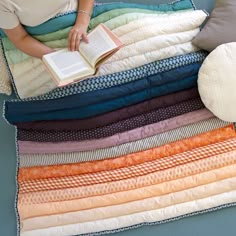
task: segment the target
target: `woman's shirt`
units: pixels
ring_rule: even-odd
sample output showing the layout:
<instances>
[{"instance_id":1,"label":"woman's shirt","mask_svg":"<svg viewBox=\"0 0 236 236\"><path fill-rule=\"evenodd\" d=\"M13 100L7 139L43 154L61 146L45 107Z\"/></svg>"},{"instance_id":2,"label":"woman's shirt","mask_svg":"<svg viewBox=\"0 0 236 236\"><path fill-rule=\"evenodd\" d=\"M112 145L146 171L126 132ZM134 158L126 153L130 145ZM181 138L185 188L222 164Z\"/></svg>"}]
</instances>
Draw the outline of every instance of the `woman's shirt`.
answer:
<instances>
[{"instance_id":1,"label":"woman's shirt","mask_svg":"<svg viewBox=\"0 0 236 236\"><path fill-rule=\"evenodd\" d=\"M39 25L54 17L58 14L66 12L77 9L78 0L0 0L0 28L6 29L10 29L14 28L20 24L28 26L34 26Z\"/></svg>"}]
</instances>

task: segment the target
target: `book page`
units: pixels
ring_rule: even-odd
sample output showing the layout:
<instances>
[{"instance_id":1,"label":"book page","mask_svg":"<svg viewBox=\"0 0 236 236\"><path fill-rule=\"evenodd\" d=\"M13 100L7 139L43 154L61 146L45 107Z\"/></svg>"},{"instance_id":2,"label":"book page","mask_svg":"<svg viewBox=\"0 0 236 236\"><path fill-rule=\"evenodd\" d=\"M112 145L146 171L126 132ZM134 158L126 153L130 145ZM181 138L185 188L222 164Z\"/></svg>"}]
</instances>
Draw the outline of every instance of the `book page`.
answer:
<instances>
[{"instance_id":1,"label":"book page","mask_svg":"<svg viewBox=\"0 0 236 236\"><path fill-rule=\"evenodd\" d=\"M72 76L76 74L83 74L87 71L92 69L88 62L86 61L78 51L72 51L74 52L69 51L66 49L67 50L62 50L55 53L50 54L46 55L48 61L53 70L57 73L59 79L62 80Z\"/></svg>"},{"instance_id":2,"label":"book page","mask_svg":"<svg viewBox=\"0 0 236 236\"><path fill-rule=\"evenodd\" d=\"M96 28L88 35L89 43L81 42L80 47L79 49L81 53L90 63L93 67L95 67L96 61L103 55L113 50L118 47L117 46L115 42L114 42L108 34L103 28L102 26L99 26Z\"/></svg>"}]
</instances>

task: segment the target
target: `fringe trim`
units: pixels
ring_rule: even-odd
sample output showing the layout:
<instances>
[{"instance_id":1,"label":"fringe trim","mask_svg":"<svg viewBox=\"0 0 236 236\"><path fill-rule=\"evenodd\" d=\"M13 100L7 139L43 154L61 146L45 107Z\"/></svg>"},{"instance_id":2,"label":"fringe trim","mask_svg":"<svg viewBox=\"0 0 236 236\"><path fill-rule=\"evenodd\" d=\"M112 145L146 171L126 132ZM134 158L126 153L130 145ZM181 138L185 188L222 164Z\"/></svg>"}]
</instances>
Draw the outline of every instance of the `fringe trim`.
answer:
<instances>
[{"instance_id":1,"label":"fringe trim","mask_svg":"<svg viewBox=\"0 0 236 236\"><path fill-rule=\"evenodd\" d=\"M17 140L18 132L16 125L15 128L15 137L16 153L16 157L17 161L16 168L16 189L15 204L14 203L16 216L17 228L17 236L20 236L21 225L20 224L20 218L18 210L18 197L19 191L18 178L20 162L19 153L19 149Z\"/></svg>"}]
</instances>

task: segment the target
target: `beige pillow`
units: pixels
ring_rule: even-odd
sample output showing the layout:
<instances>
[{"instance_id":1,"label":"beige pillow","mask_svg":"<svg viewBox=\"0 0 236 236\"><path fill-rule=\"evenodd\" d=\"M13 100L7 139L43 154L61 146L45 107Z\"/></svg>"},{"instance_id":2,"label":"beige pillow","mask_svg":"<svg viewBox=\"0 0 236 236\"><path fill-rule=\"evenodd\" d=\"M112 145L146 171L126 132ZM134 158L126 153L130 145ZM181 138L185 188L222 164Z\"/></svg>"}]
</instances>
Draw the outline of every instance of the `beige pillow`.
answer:
<instances>
[{"instance_id":1,"label":"beige pillow","mask_svg":"<svg viewBox=\"0 0 236 236\"><path fill-rule=\"evenodd\" d=\"M0 41L0 93L8 95L11 95L12 91L10 75L8 71L8 70L4 56L3 50Z\"/></svg>"},{"instance_id":2,"label":"beige pillow","mask_svg":"<svg viewBox=\"0 0 236 236\"><path fill-rule=\"evenodd\" d=\"M216 116L221 119L225 121L232 122L236 122L236 95L235 91L236 85L236 69L235 65L236 57L236 43L229 43L221 45L211 52L205 60L202 65L199 72L198 81L198 87L201 98L206 107Z\"/></svg>"},{"instance_id":3,"label":"beige pillow","mask_svg":"<svg viewBox=\"0 0 236 236\"><path fill-rule=\"evenodd\" d=\"M225 43L236 42L236 32L235 28L236 20L236 0L216 0L215 8L214 9L209 19L206 24L201 31L196 37L193 41L194 44L199 47L208 51L212 51L213 50L218 46Z\"/></svg>"}]
</instances>

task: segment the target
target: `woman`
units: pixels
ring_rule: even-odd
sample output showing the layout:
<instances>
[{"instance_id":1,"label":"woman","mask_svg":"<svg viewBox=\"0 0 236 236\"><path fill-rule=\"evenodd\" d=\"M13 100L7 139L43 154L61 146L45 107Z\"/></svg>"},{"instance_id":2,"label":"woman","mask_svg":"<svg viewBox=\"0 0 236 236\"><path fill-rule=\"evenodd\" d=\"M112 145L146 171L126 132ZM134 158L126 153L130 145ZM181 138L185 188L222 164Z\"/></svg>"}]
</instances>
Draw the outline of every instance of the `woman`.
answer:
<instances>
[{"instance_id":1,"label":"woman","mask_svg":"<svg viewBox=\"0 0 236 236\"><path fill-rule=\"evenodd\" d=\"M75 25L72 28L69 34L68 41L68 48L73 51L78 49L79 45L81 39L88 43L87 35L86 34L89 23L92 10L93 10L94 0L57 0L53 1L41 0L0 0L0 26L15 46L22 51L27 54L34 57L40 58L44 55L53 52L54 50L35 39L26 32L22 25L33 26L39 25L45 22L56 15L73 9L77 10L77 16Z\"/></svg>"}]
</instances>

